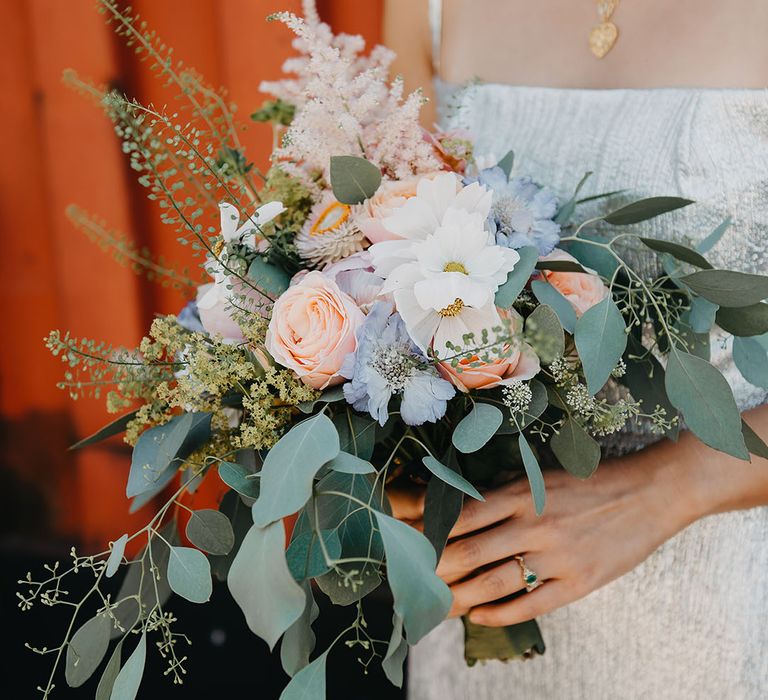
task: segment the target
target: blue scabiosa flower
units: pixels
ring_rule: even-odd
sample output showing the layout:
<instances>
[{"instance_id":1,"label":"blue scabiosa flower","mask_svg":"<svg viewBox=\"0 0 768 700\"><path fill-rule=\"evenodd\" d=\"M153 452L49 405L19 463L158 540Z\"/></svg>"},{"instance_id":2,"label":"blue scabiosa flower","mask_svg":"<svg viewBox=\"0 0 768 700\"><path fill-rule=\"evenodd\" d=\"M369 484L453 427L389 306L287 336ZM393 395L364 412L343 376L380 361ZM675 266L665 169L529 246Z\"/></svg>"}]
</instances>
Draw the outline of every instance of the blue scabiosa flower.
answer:
<instances>
[{"instance_id":1,"label":"blue scabiosa flower","mask_svg":"<svg viewBox=\"0 0 768 700\"><path fill-rule=\"evenodd\" d=\"M180 326L191 332L205 333L205 331L201 321L196 301L189 301L177 316L177 320Z\"/></svg>"},{"instance_id":2,"label":"blue scabiosa flower","mask_svg":"<svg viewBox=\"0 0 768 700\"><path fill-rule=\"evenodd\" d=\"M409 337L402 319L397 312L393 314L391 305L378 300L373 306L357 334L358 346L356 352L348 355L340 371L340 375L352 380L344 385L345 399L357 410L367 412L383 426L388 418L388 404L393 395L401 395L400 415L407 425L419 425L426 422L435 422L444 416L448 402L455 394L455 389L449 382L441 378L433 367L426 365L426 359Z\"/></svg>"},{"instance_id":3,"label":"blue scabiosa flower","mask_svg":"<svg viewBox=\"0 0 768 700\"><path fill-rule=\"evenodd\" d=\"M487 220L490 231L495 234L497 244L515 249L527 246L537 247L540 257L549 254L559 242L560 234L560 226L553 221L558 208L558 202L553 192L547 188L538 186L529 176L508 178L499 165L479 171L476 181L492 190L493 194L491 210Z\"/></svg>"}]
</instances>

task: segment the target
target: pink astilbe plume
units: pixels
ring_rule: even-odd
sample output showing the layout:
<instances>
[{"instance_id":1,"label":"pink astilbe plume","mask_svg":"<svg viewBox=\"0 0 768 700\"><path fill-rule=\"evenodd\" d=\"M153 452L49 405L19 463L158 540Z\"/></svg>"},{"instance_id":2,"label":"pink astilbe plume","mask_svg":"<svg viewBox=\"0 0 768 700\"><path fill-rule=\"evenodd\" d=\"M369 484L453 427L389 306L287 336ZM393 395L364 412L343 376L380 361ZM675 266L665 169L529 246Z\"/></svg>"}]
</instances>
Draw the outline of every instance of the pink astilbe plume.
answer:
<instances>
[{"instance_id":1,"label":"pink astilbe plume","mask_svg":"<svg viewBox=\"0 0 768 700\"><path fill-rule=\"evenodd\" d=\"M333 36L328 25L320 22L312 2L305 2L306 21L291 13L280 13L272 17L287 25L298 36L295 44L303 54L290 65L298 77L294 80L262 85L262 90L266 89L297 106L296 115L273 158L292 174L304 177L321 171L327 179L330 157L336 155L356 155L365 157L380 167L387 176L401 179L417 173L438 170L440 166L429 143L424 140L418 118L423 99L419 91L403 99L403 83L398 78L390 84L387 75L393 56L386 48L376 47L367 58L360 56L365 47L362 38L345 35Z\"/></svg>"}]
</instances>

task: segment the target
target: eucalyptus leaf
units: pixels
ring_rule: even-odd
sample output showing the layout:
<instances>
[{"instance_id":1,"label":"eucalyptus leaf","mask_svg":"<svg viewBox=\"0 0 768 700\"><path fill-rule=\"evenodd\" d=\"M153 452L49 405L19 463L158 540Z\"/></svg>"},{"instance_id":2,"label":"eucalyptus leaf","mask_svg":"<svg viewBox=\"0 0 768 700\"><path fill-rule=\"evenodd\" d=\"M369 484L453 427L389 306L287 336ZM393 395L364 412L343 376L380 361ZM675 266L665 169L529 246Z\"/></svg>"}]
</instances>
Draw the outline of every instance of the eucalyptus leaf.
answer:
<instances>
[{"instance_id":1,"label":"eucalyptus leaf","mask_svg":"<svg viewBox=\"0 0 768 700\"><path fill-rule=\"evenodd\" d=\"M117 571L122 561L128 538L128 534L124 534L113 543L112 544L111 551L106 563L105 570L105 576L110 579Z\"/></svg>"},{"instance_id":2,"label":"eucalyptus leaf","mask_svg":"<svg viewBox=\"0 0 768 700\"><path fill-rule=\"evenodd\" d=\"M415 529L403 522L377 511L376 518L383 541L386 554L387 576L394 599L394 610L402 619L410 643L415 644L445 619L451 607L452 597L449 587L435 574L436 559L435 550L426 538Z\"/></svg>"},{"instance_id":3,"label":"eucalyptus leaf","mask_svg":"<svg viewBox=\"0 0 768 700\"><path fill-rule=\"evenodd\" d=\"M334 570L316 579L318 585L335 605L349 605L356 602L380 585L381 579L378 573L378 563L384 559L383 543L379 532L373 527L370 512L360 507L358 502L370 503L375 507L387 508L387 504L380 481L374 481L370 475L349 474L331 471L317 483L313 502L319 529L324 530L336 530L342 545L342 557L352 559L367 559L371 561L346 563L337 565L345 574ZM349 575L353 575L359 584L353 588L348 582ZM339 493L349 494L355 500L337 495ZM302 520L300 516L297 529Z\"/></svg>"},{"instance_id":4,"label":"eucalyptus leaf","mask_svg":"<svg viewBox=\"0 0 768 700\"><path fill-rule=\"evenodd\" d=\"M209 601L212 591L212 582L210 564L205 555L197 549L179 546L172 546L168 566L168 582L172 591L193 603L203 603Z\"/></svg>"},{"instance_id":5,"label":"eucalyptus leaf","mask_svg":"<svg viewBox=\"0 0 768 700\"><path fill-rule=\"evenodd\" d=\"M84 684L93 674L103 659L108 649L112 624L111 618L105 614L98 614L83 624L72 637L67 646L66 652L65 673L66 682L70 687L77 688Z\"/></svg>"},{"instance_id":6,"label":"eucalyptus leaf","mask_svg":"<svg viewBox=\"0 0 768 700\"><path fill-rule=\"evenodd\" d=\"M628 225L642 222L660 215L692 204L693 200L683 198L662 196L648 198L637 201L623 207L602 217L607 222L614 225Z\"/></svg>"},{"instance_id":7,"label":"eucalyptus leaf","mask_svg":"<svg viewBox=\"0 0 768 700\"><path fill-rule=\"evenodd\" d=\"M768 353L765 348L757 339L736 337L733 342L733 359L736 366L742 375L749 383L762 388L768 388Z\"/></svg>"},{"instance_id":8,"label":"eucalyptus leaf","mask_svg":"<svg viewBox=\"0 0 768 700\"><path fill-rule=\"evenodd\" d=\"M251 473L243 466L239 464L231 462L220 462L218 466L218 472L219 476L223 482L238 493L249 498L258 499L260 491L260 475Z\"/></svg>"},{"instance_id":9,"label":"eucalyptus leaf","mask_svg":"<svg viewBox=\"0 0 768 700\"><path fill-rule=\"evenodd\" d=\"M404 676L403 671L403 665L408 652L408 644L403 635L403 623L401 618L395 613L393 616L393 628L388 645L387 651L382 661L382 667L386 676L390 682L398 688L402 688Z\"/></svg>"},{"instance_id":10,"label":"eucalyptus leaf","mask_svg":"<svg viewBox=\"0 0 768 700\"><path fill-rule=\"evenodd\" d=\"M99 442L124 432L130 422L138 414L138 408L112 421L98 430L94 433L80 440L69 447L68 450L76 450Z\"/></svg>"},{"instance_id":11,"label":"eucalyptus leaf","mask_svg":"<svg viewBox=\"0 0 768 700\"><path fill-rule=\"evenodd\" d=\"M424 502L423 531L425 536L433 546L439 559L446 544L449 535L460 515L463 505L464 493L438 478L432 478L427 484ZM456 457L456 451L452 446L443 458L447 469L451 470L461 476L461 468Z\"/></svg>"},{"instance_id":12,"label":"eucalyptus leaf","mask_svg":"<svg viewBox=\"0 0 768 700\"><path fill-rule=\"evenodd\" d=\"M565 422L553 436L550 441L550 446L554 454L562 466L571 474L580 479L586 479L593 475L599 464L601 453L599 444L572 418L566 418Z\"/></svg>"},{"instance_id":13,"label":"eucalyptus leaf","mask_svg":"<svg viewBox=\"0 0 768 700\"><path fill-rule=\"evenodd\" d=\"M308 414L312 413L316 405L320 403L334 403L338 401L344 400L343 385L337 385L321 393L317 398L310 401L306 401L299 403L297 407L304 413Z\"/></svg>"},{"instance_id":14,"label":"eucalyptus leaf","mask_svg":"<svg viewBox=\"0 0 768 700\"><path fill-rule=\"evenodd\" d=\"M340 472L352 474L366 474L375 472L373 465L369 462L346 452L342 451L326 465L331 469Z\"/></svg>"},{"instance_id":15,"label":"eucalyptus leaf","mask_svg":"<svg viewBox=\"0 0 768 700\"><path fill-rule=\"evenodd\" d=\"M182 460L209 439L212 413L185 413L160 426L153 427L141 434L134 448L126 493L129 498L150 492L159 492L174 476Z\"/></svg>"},{"instance_id":16,"label":"eucalyptus leaf","mask_svg":"<svg viewBox=\"0 0 768 700\"><path fill-rule=\"evenodd\" d=\"M248 277L258 289L263 291L273 297L277 297L289 288L290 280L290 275L282 268L270 263L263 257L259 255L254 258L249 267L248 272Z\"/></svg>"},{"instance_id":17,"label":"eucalyptus leaf","mask_svg":"<svg viewBox=\"0 0 768 700\"><path fill-rule=\"evenodd\" d=\"M485 501L484 497L480 494L474 486L458 473L446 466L430 455L427 455L422 458L423 463L434 476L456 489L480 501Z\"/></svg>"},{"instance_id":18,"label":"eucalyptus leaf","mask_svg":"<svg viewBox=\"0 0 768 700\"><path fill-rule=\"evenodd\" d=\"M361 203L372 196L380 185L382 178L379 168L364 158L353 156L332 156L330 160L330 173L331 185L334 195L338 201L344 204L352 205Z\"/></svg>"},{"instance_id":19,"label":"eucalyptus leaf","mask_svg":"<svg viewBox=\"0 0 768 700\"><path fill-rule=\"evenodd\" d=\"M677 409L672 405L667 396L665 385L665 370L653 354L645 348L637 338L630 334L625 355L626 372L621 381L628 388L633 399L641 402L644 412L651 413L657 405L665 410L667 420L671 420L678 415ZM679 431L679 424L675 423L664 434L669 438L676 441Z\"/></svg>"},{"instance_id":20,"label":"eucalyptus leaf","mask_svg":"<svg viewBox=\"0 0 768 700\"><path fill-rule=\"evenodd\" d=\"M531 288L534 294L540 303L551 307L557 315L563 328L573 335L577 320L574 308L570 303L557 289L547 282L541 280L537 280L531 283Z\"/></svg>"},{"instance_id":21,"label":"eucalyptus leaf","mask_svg":"<svg viewBox=\"0 0 768 700\"><path fill-rule=\"evenodd\" d=\"M624 318L609 294L602 301L588 309L577 321L574 336L576 346L586 379L589 393L593 396L604 386L623 354L627 344L627 337Z\"/></svg>"},{"instance_id":22,"label":"eucalyptus leaf","mask_svg":"<svg viewBox=\"0 0 768 700\"><path fill-rule=\"evenodd\" d=\"M319 609L314 599L310 582L305 582L302 586L306 596L306 603L303 613L284 634L281 644L280 651L281 664L286 673L293 678L300 670L308 665L310 656L314 648L316 639L311 625L317 618L319 614Z\"/></svg>"},{"instance_id":23,"label":"eucalyptus leaf","mask_svg":"<svg viewBox=\"0 0 768 700\"><path fill-rule=\"evenodd\" d=\"M560 320L552 307L547 304L541 304L535 308L526 320L525 325L526 340L532 347L543 364L549 364L557 358L563 355L565 347L565 341L563 329Z\"/></svg>"},{"instance_id":24,"label":"eucalyptus leaf","mask_svg":"<svg viewBox=\"0 0 768 700\"><path fill-rule=\"evenodd\" d=\"M514 150L509 150L504 156L497 164L498 167L502 169L502 170L508 179L514 164Z\"/></svg>"},{"instance_id":25,"label":"eucalyptus leaf","mask_svg":"<svg viewBox=\"0 0 768 700\"><path fill-rule=\"evenodd\" d=\"M341 557L341 543L337 530L321 530L319 533L313 530L308 530L292 538L285 556L292 575L299 582L325 574L331 569L326 559L326 552L332 561ZM323 541L321 546L320 537Z\"/></svg>"},{"instance_id":26,"label":"eucalyptus leaf","mask_svg":"<svg viewBox=\"0 0 768 700\"><path fill-rule=\"evenodd\" d=\"M95 700L110 700L115 682L120 670L121 664L122 639L115 647L111 656L102 674L97 687L95 695Z\"/></svg>"},{"instance_id":27,"label":"eucalyptus leaf","mask_svg":"<svg viewBox=\"0 0 768 700\"><path fill-rule=\"evenodd\" d=\"M745 442L747 448L750 453L755 455L764 459L768 459L768 446L742 418L742 432Z\"/></svg>"},{"instance_id":28,"label":"eucalyptus leaf","mask_svg":"<svg viewBox=\"0 0 768 700\"><path fill-rule=\"evenodd\" d=\"M111 695L111 700L134 700L137 696L140 684L143 676L146 660L146 632L143 632L136 647L129 657L125 664L119 672L114 682Z\"/></svg>"},{"instance_id":29,"label":"eucalyptus leaf","mask_svg":"<svg viewBox=\"0 0 768 700\"><path fill-rule=\"evenodd\" d=\"M744 337L761 335L768 332L768 304L759 303L739 308L719 308L716 314L716 323L724 330L735 335Z\"/></svg>"},{"instance_id":30,"label":"eucalyptus leaf","mask_svg":"<svg viewBox=\"0 0 768 700\"><path fill-rule=\"evenodd\" d=\"M536 265L536 270L541 270L556 272L570 272L582 274L591 274L580 263L570 260L541 260Z\"/></svg>"},{"instance_id":31,"label":"eucalyptus leaf","mask_svg":"<svg viewBox=\"0 0 768 700\"><path fill-rule=\"evenodd\" d=\"M186 534L191 543L203 551L216 555L225 555L229 553L234 545L235 537L233 529L229 519L219 511L211 509L203 509L192 512L186 527Z\"/></svg>"},{"instance_id":32,"label":"eucalyptus leaf","mask_svg":"<svg viewBox=\"0 0 768 700\"><path fill-rule=\"evenodd\" d=\"M295 623L303 613L306 602L305 592L292 576L285 558L285 532L281 520L262 527L254 524L245 537L230 569L227 581L232 596L243 611L249 628L273 649L281 635Z\"/></svg>"},{"instance_id":33,"label":"eucalyptus leaf","mask_svg":"<svg viewBox=\"0 0 768 700\"><path fill-rule=\"evenodd\" d=\"M326 700L326 666L328 651L326 651L298 672L292 679L281 694L279 700Z\"/></svg>"},{"instance_id":34,"label":"eucalyptus leaf","mask_svg":"<svg viewBox=\"0 0 768 700\"><path fill-rule=\"evenodd\" d=\"M244 503L237 491L228 491L223 497L219 507L220 511L230 521L234 535L234 544L231 550L225 555L213 555L209 557L212 573L218 581L226 581L230 568L243 541L252 524L251 508Z\"/></svg>"},{"instance_id":35,"label":"eucalyptus leaf","mask_svg":"<svg viewBox=\"0 0 768 700\"><path fill-rule=\"evenodd\" d=\"M618 262L610 250L605 247L607 241L604 237L594 234L580 233L578 241L573 241L568 244L568 249L571 254L578 259L581 264L594 270L605 279L610 279L618 268Z\"/></svg>"},{"instance_id":36,"label":"eucalyptus leaf","mask_svg":"<svg viewBox=\"0 0 768 700\"><path fill-rule=\"evenodd\" d=\"M323 465L338 455L340 449L338 432L328 417L321 413L297 424L278 441L268 453L261 471L260 495L253 508L254 523L261 527L298 511L306 502L311 494L314 477Z\"/></svg>"},{"instance_id":37,"label":"eucalyptus leaf","mask_svg":"<svg viewBox=\"0 0 768 700\"><path fill-rule=\"evenodd\" d=\"M554 219L555 222L562 225L568 224L575 211L576 206L578 203L578 196L581 190L589 178L593 174L592 171L587 171L582 177L576 187L572 196L569 201L564 204L558 211Z\"/></svg>"},{"instance_id":38,"label":"eucalyptus leaf","mask_svg":"<svg viewBox=\"0 0 768 700\"><path fill-rule=\"evenodd\" d=\"M538 250L530 245L517 250L520 259L509 273L506 280L498 289L495 296L495 305L504 309L510 309L526 285L535 269L538 258Z\"/></svg>"},{"instance_id":39,"label":"eucalyptus leaf","mask_svg":"<svg viewBox=\"0 0 768 700\"><path fill-rule=\"evenodd\" d=\"M727 270L701 270L679 278L682 282L697 294L722 307L746 307L758 303L764 299L768 298L768 276L759 275Z\"/></svg>"},{"instance_id":40,"label":"eucalyptus leaf","mask_svg":"<svg viewBox=\"0 0 768 700\"><path fill-rule=\"evenodd\" d=\"M503 420L503 414L498 408L492 405L483 403L474 403L470 412L457 425L452 436L452 443L458 451L466 454L477 451L485 445L497 431Z\"/></svg>"},{"instance_id":41,"label":"eucalyptus leaf","mask_svg":"<svg viewBox=\"0 0 768 700\"><path fill-rule=\"evenodd\" d=\"M691 329L696 333L709 333L714 325L717 312L719 308L717 305L701 297L694 297L691 303L691 307L688 318Z\"/></svg>"},{"instance_id":42,"label":"eucalyptus leaf","mask_svg":"<svg viewBox=\"0 0 768 700\"><path fill-rule=\"evenodd\" d=\"M729 216L711 233L699 242L696 247L698 251L703 254L708 252L711 249L719 242L723 235L732 224L732 220Z\"/></svg>"},{"instance_id":43,"label":"eucalyptus leaf","mask_svg":"<svg viewBox=\"0 0 768 700\"><path fill-rule=\"evenodd\" d=\"M345 412L334 415L333 422L338 432L340 445L340 450L354 455L365 460L370 460L375 444L377 421L368 416L363 416L353 411L351 407L347 407Z\"/></svg>"},{"instance_id":44,"label":"eucalyptus leaf","mask_svg":"<svg viewBox=\"0 0 768 700\"><path fill-rule=\"evenodd\" d=\"M643 237L639 238L647 247L656 252L670 255L677 260L704 269L712 269L712 265L698 252L684 245L669 241Z\"/></svg>"},{"instance_id":45,"label":"eucalyptus leaf","mask_svg":"<svg viewBox=\"0 0 768 700\"><path fill-rule=\"evenodd\" d=\"M524 435L521 432L518 436L518 443L524 466L528 480L534 504L536 514L541 515L544 511L546 500L545 484L539 463Z\"/></svg>"},{"instance_id":46,"label":"eucalyptus leaf","mask_svg":"<svg viewBox=\"0 0 768 700\"><path fill-rule=\"evenodd\" d=\"M701 441L713 448L742 459L748 459L748 454L741 431L741 420L731 389L722 374L705 360L673 347L667 361L665 385L670 402L680 411L687 425Z\"/></svg>"}]
</instances>

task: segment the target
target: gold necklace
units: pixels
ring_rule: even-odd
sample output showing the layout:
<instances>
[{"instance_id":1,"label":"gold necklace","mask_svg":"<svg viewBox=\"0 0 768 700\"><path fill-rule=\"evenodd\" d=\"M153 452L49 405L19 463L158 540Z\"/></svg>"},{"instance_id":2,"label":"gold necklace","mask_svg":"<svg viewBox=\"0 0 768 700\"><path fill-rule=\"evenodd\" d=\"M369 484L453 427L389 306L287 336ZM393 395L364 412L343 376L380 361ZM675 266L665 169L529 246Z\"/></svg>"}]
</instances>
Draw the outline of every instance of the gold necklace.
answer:
<instances>
[{"instance_id":1,"label":"gold necklace","mask_svg":"<svg viewBox=\"0 0 768 700\"><path fill-rule=\"evenodd\" d=\"M611 20L613 15L619 4L620 0L597 0L597 11L599 19L599 23L594 26L590 32L589 39L589 45L592 52L597 58L601 59L607 55L616 43L619 33L617 26Z\"/></svg>"}]
</instances>

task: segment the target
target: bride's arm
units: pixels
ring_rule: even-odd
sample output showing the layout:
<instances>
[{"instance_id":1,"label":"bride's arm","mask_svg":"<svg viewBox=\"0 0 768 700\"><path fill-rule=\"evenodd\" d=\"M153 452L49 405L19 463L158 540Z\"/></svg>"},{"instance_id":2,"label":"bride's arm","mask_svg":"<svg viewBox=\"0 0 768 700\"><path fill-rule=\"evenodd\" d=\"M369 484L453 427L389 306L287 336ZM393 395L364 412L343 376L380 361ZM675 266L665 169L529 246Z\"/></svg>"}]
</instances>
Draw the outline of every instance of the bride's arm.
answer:
<instances>
[{"instance_id":1,"label":"bride's arm","mask_svg":"<svg viewBox=\"0 0 768 700\"><path fill-rule=\"evenodd\" d=\"M750 464L708 448L690 434L684 432L677 443L666 441L620 459L604 461L593 478L580 482L561 470L546 472L547 504L543 517L534 515L528 483L523 479L485 494L486 502L468 500L438 567L438 573L450 584L454 597L453 616L470 612L470 619L483 625L500 626L521 622L548 612L580 598L636 567L665 541L696 520L711 514L768 504L768 461L754 456ZM545 583L529 594L501 602L497 602L522 588L520 566L512 557L522 553L526 563ZM760 436L768 437L768 405L746 413L746 420ZM395 508L412 520L414 503L395 497Z\"/></svg>"},{"instance_id":2,"label":"bride's arm","mask_svg":"<svg viewBox=\"0 0 768 700\"><path fill-rule=\"evenodd\" d=\"M391 71L392 76L403 75L407 94L419 88L429 100L422 109L421 122L427 129L432 127L436 117L433 99L432 79L431 40L427 0L386 0L384 6L382 43L398 54Z\"/></svg>"}]
</instances>

